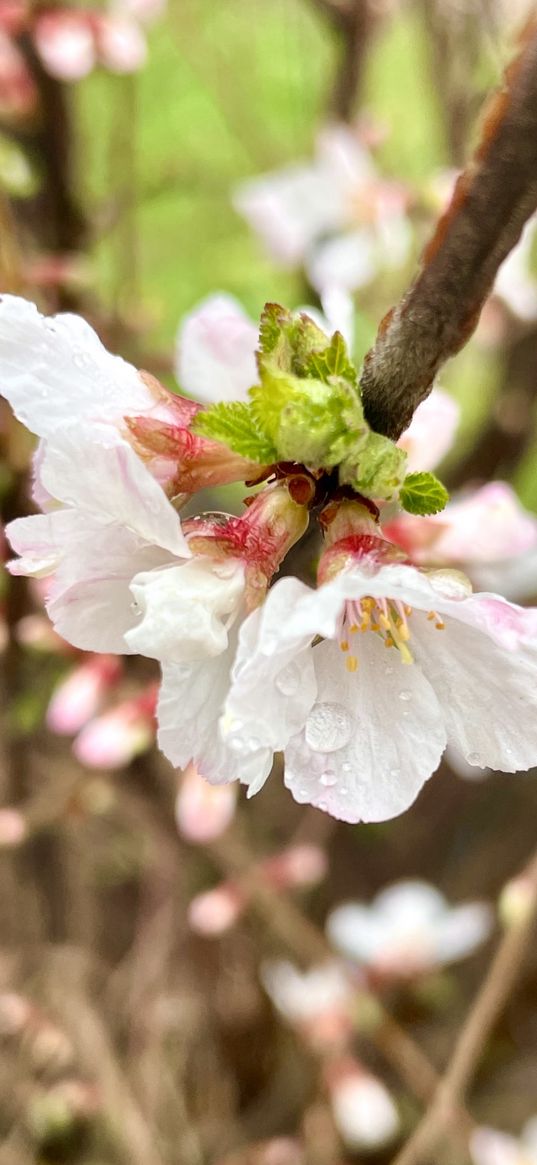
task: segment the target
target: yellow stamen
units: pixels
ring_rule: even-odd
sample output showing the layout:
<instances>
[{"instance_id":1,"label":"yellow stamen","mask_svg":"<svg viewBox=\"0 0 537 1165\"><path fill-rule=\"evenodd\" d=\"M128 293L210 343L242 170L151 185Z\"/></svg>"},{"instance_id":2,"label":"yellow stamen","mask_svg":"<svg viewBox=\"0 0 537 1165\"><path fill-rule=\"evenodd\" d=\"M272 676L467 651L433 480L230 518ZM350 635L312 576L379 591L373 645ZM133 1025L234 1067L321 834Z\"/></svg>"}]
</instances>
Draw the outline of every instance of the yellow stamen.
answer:
<instances>
[{"instance_id":1,"label":"yellow stamen","mask_svg":"<svg viewBox=\"0 0 537 1165\"><path fill-rule=\"evenodd\" d=\"M346 669L352 673L356 672L358 668L359 662L356 656L351 655L346 658Z\"/></svg>"},{"instance_id":2,"label":"yellow stamen","mask_svg":"<svg viewBox=\"0 0 537 1165\"><path fill-rule=\"evenodd\" d=\"M349 645L348 641L344 640L340 642L340 650L343 652L347 652L349 649Z\"/></svg>"}]
</instances>

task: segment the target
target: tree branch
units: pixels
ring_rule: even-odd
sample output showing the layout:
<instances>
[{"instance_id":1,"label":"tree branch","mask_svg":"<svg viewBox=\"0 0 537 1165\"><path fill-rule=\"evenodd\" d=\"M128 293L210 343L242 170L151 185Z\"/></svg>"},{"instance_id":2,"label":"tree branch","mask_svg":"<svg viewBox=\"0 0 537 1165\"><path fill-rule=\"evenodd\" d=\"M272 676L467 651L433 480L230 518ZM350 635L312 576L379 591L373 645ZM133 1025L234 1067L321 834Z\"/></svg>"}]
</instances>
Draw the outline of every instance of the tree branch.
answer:
<instances>
[{"instance_id":1,"label":"tree branch","mask_svg":"<svg viewBox=\"0 0 537 1165\"><path fill-rule=\"evenodd\" d=\"M490 102L479 147L469 167L460 175L451 201L423 255L421 270L402 300L382 321L375 344L366 357L361 384L367 419L374 429L395 439L406 429L418 404L429 394L437 369L463 346L476 326L483 303L489 293L500 264L518 240L524 224L537 207L537 20L532 18L523 34L521 52L505 73L504 83Z\"/></svg>"}]
</instances>

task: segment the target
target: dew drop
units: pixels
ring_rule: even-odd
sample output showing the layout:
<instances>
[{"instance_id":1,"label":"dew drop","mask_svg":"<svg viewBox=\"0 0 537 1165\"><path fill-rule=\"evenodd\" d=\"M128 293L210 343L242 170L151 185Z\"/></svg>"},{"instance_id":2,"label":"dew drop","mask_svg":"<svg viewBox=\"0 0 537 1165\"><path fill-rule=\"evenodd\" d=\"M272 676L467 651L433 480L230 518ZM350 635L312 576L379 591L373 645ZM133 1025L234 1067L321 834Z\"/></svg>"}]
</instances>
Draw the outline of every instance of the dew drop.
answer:
<instances>
[{"instance_id":1,"label":"dew drop","mask_svg":"<svg viewBox=\"0 0 537 1165\"><path fill-rule=\"evenodd\" d=\"M481 755L477 752L470 752L466 758L468 764L475 766L479 766L483 767L483 761Z\"/></svg>"},{"instance_id":2,"label":"dew drop","mask_svg":"<svg viewBox=\"0 0 537 1165\"><path fill-rule=\"evenodd\" d=\"M142 615L142 610L139 604L135 599L130 602L130 609L134 616L138 618Z\"/></svg>"},{"instance_id":3,"label":"dew drop","mask_svg":"<svg viewBox=\"0 0 537 1165\"><path fill-rule=\"evenodd\" d=\"M394 767L389 770L389 773L390 777L394 778L394 779L399 777L400 775L400 770L398 767Z\"/></svg>"},{"instance_id":4,"label":"dew drop","mask_svg":"<svg viewBox=\"0 0 537 1165\"><path fill-rule=\"evenodd\" d=\"M329 788L335 786L337 783L337 776L334 770L325 770L321 775L319 779L320 784L325 787Z\"/></svg>"},{"instance_id":5,"label":"dew drop","mask_svg":"<svg viewBox=\"0 0 537 1165\"><path fill-rule=\"evenodd\" d=\"M399 699L404 702L407 702L411 700L412 696L410 691L406 690L402 690L399 694Z\"/></svg>"},{"instance_id":6,"label":"dew drop","mask_svg":"<svg viewBox=\"0 0 537 1165\"><path fill-rule=\"evenodd\" d=\"M307 790L302 788L297 790L297 797L298 799L303 801L307 799L308 795Z\"/></svg>"},{"instance_id":7,"label":"dew drop","mask_svg":"<svg viewBox=\"0 0 537 1165\"><path fill-rule=\"evenodd\" d=\"M339 792L340 796L347 796L349 791L347 787L344 786L340 787Z\"/></svg>"},{"instance_id":8,"label":"dew drop","mask_svg":"<svg viewBox=\"0 0 537 1165\"><path fill-rule=\"evenodd\" d=\"M315 752L323 752L328 753L336 751L344 747L349 741L352 734L354 723L353 718L344 706L340 704L327 702L316 704L308 715L305 726L305 742Z\"/></svg>"},{"instance_id":9,"label":"dew drop","mask_svg":"<svg viewBox=\"0 0 537 1165\"><path fill-rule=\"evenodd\" d=\"M291 696L295 694L299 688L300 678L300 670L296 664L291 663L280 672L275 681L275 686L282 695L287 696Z\"/></svg>"},{"instance_id":10,"label":"dew drop","mask_svg":"<svg viewBox=\"0 0 537 1165\"><path fill-rule=\"evenodd\" d=\"M344 762L341 767L342 767L342 771L346 773L350 773L352 770L352 766L350 762Z\"/></svg>"}]
</instances>

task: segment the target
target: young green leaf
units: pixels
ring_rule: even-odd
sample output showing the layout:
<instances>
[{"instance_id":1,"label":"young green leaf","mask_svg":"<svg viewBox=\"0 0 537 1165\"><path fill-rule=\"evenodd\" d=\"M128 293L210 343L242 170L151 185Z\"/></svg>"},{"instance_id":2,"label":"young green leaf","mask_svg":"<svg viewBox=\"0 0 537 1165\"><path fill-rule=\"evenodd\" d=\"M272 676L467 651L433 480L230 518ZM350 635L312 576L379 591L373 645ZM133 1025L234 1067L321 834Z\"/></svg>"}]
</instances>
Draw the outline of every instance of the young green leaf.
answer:
<instances>
[{"instance_id":1,"label":"young green leaf","mask_svg":"<svg viewBox=\"0 0 537 1165\"><path fill-rule=\"evenodd\" d=\"M224 444L238 454L261 465L269 465L277 459L277 451L265 432L259 429L252 405L242 402L235 401L217 403L205 411L201 412L195 417L191 427L194 432Z\"/></svg>"},{"instance_id":2,"label":"young green leaf","mask_svg":"<svg viewBox=\"0 0 537 1165\"><path fill-rule=\"evenodd\" d=\"M410 513L418 515L430 515L443 511L450 497L447 490L435 475L429 472L415 472L406 476L400 492L400 503L404 509Z\"/></svg>"}]
</instances>

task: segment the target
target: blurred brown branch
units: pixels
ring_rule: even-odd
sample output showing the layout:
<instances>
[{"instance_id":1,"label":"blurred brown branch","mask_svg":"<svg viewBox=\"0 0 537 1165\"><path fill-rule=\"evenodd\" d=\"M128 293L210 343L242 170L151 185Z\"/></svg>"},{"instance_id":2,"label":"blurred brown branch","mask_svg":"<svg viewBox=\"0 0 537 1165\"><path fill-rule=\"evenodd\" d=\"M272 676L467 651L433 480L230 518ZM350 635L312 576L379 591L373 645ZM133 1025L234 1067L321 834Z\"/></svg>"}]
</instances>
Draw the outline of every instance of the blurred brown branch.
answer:
<instances>
[{"instance_id":1,"label":"blurred brown branch","mask_svg":"<svg viewBox=\"0 0 537 1165\"><path fill-rule=\"evenodd\" d=\"M451 201L424 253L421 270L400 303L381 322L376 342L366 357L361 384L367 418L374 429L396 439L408 425L418 404L428 395L439 367L460 349L472 333L499 266L519 238L524 223L537 207L537 21L532 20L525 30L520 53L506 72L504 84L490 102L479 147L470 165L459 178Z\"/></svg>"}]
</instances>

